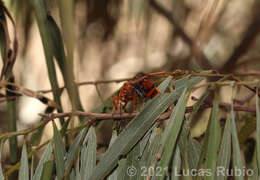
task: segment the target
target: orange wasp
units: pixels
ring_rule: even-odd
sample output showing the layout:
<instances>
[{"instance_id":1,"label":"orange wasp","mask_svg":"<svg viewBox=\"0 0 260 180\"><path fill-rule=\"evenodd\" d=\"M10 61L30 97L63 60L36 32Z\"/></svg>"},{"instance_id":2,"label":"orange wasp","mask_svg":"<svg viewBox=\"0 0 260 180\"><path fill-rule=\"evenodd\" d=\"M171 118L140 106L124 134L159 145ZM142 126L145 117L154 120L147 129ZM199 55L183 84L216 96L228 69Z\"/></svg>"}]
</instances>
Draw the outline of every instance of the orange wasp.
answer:
<instances>
[{"instance_id":1,"label":"orange wasp","mask_svg":"<svg viewBox=\"0 0 260 180\"><path fill-rule=\"evenodd\" d=\"M141 73L136 76L131 80L125 82L119 91L118 95L113 97L113 102L115 110L120 110L120 111L126 106L129 101L133 101L133 106L135 112L136 110L137 102L137 98L143 99L146 98L152 98L154 97L158 94L160 94L160 91L156 88L155 84L151 81L152 76L164 75L168 75L171 73L163 72L159 72L157 73L151 73L146 75L142 73Z\"/></svg>"}]
</instances>

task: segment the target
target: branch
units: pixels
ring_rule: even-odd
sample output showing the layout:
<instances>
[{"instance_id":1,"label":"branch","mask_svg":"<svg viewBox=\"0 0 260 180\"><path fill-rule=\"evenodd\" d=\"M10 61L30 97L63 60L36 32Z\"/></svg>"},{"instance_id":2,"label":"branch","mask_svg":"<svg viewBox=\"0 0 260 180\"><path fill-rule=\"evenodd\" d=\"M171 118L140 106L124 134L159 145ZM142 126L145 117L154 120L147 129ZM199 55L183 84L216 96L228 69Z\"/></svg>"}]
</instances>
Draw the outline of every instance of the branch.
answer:
<instances>
[{"instance_id":1,"label":"branch","mask_svg":"<svg viewBox=\"0 0 260 180\"><path fill-rule=\"evenodd\" d=\"M245 106L239 105L234 105L234 108L233 106L234 111L242 111L247 112L256 113L256 107ZM227 103L219 103L219 108L223 109L227 111L231 111L231 105ZM213 103L211 101L207 100L205 100L204 103L201 108L204 107L204 108L208 108L213 107ZM193 96L192 95L192 100L197 101L198 101L198 98L197 98Z\"/></svg>"},{"instance_id":2,"label":"branch","mask_svg":"<svg viewBox=\"0 0 260 180\"><path fill-rule=\"evenodd\" d=\"M133 78L122 78L122 79L106 80L105 80L89 81L76 83L77 86L88 85L106 84L113 83L119 83L124 81L128 81L132 79ZM42 93L49 93L55 91L63 90L65 87L66 86L62 86L62 87L54 89L46 90L40 90L37 92Z\"/></svg>"},{"instance_id":3,"label":"branch","mask_svg":"<svg viewBox=\"0 0 260 180\"><path fill-rule=\"evenodd\" d=\"M114 114L96 113L91 113L79 111L75 111L71 112L60 113L44 114L39 114L49 120L52 120L56 118L68 117L75 116L81 116L86 117L97 120L116 119L114 120L129 119L134 118L139 113L122 113Z\"/></svg>"}]
</instances>

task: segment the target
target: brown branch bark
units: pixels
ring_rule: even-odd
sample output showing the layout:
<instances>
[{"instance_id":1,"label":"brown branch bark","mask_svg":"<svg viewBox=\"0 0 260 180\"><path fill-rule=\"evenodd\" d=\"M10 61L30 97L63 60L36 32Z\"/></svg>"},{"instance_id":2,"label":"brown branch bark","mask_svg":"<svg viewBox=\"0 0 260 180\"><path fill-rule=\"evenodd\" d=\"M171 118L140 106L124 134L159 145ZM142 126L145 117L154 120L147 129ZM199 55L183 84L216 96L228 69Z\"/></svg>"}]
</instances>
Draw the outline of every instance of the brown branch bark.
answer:
<instances>
[{"instance_id":1,"label":"brown branch bark","mask_svg":"<svg viewBox=\"0 0 260 180\"><path fill-rule=\"evenodd\" d=\"M137 116L140 113L118 113L114 114L112 113L108 114L102 113L93 113L78 111L75 111L71 112L61 113L43 114L39 114L44 117L49 121L52 120L56 118L61 118L73 116L81 116L88 117L95 120L103 120L112 119L116 120L127 119L131 119ZM242 111L255 113L256 112L256 108L255 107L236 105L234 105L234 111ZM219 107L222 109L229 111L231 110L231 105L226 103L219 103ZM172 112L171 110L160 115L159 120L161 120L169 118ZM210 108L213 106L212 102L206 101L205 101L201 108ZM193 108L192 106L188 106L190 107L186 107L186 113L188 113L192 112ZM193 100L198 100L197 98L193 97L192 96Z\"/></svg>"}]
</instances>

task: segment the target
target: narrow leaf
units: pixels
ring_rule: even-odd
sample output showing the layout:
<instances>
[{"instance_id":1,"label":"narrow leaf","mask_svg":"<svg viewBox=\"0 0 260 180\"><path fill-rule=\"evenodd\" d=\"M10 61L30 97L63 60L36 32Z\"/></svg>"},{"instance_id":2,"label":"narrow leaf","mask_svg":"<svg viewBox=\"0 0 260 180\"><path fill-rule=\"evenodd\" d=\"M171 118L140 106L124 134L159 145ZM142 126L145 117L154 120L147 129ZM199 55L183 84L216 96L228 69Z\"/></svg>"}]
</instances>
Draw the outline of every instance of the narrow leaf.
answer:
<instances>
[{"instance_id":1,"label":"narrow leaf","mask_svg":"<svg viewBox=\"0 0 260 180\"><path fill-rule=\"evenodd\" d=\"M94 170L93 175L89 178L92 180L101 179L105 177L117 164L120 157L126 155L133 147L145 134L155 121L157 117L169 107L182 93L185 86L189 88L204 78L192 78L185 80L186 85L180 84L176 85L176 90L171 93L167 94L162 94L158 95L149 102L146 103L144 107L142 112L130 122L124 130L118 137L113 144L104 155Z\"/></svg>"},{"instance_id":2,"label":"narrow leaf","mask_svg":"<svg viewBox=\"0 0 260 180\"><path fill-rule=\"evenodd\" d=\"M209 131L210 132L209 135L207 151L207 155L206 168L210 170L211 174L210 176L206 176L206 180L214 180L215 178L215 174L217 166L217 155L219 147L220 141L220 131L221 131L219 123L218 114L219 109L218 104L218 100L217 93L215 93L214 101L213 102L213 106L211 114L211 117L208 125Z\"/></svg>"},{"instance_id":3,"label":"narrow leaf","mask_svg":"<svg viewBox=\"0 0 260 180\"><path fill-rule=\"evenodd\" d=\"M229 168L231 155L231 133L230 120L229 117L226 121L225 127L222 139L220 150L218 157L218 161L217 166L218 170L218 174L216 178L218 180L225 180L227 179L226 170ZM221 170L224 170L224 174L222 173L223 171Z\"/></svg>"},{"instance_id":4,"label":"narrow leaf","mask_svg":"<svg viewBox=\"0 0 260 180\"><path fill-rule=\"evenodd\" d=\"M2 169L2 162L1 164L2 160L2 152L3 146L3 142L1 142L0 145L0 180L4 180L3 170Z\"/></svg>"},{"instance_id":5,"label":"narrow leaf","mask_svg":"<svg viewBox=\"0 0 260 180\"><path fill-rule=\"evenodd\" d=\"M76 152L76 151L80 144L80 142L82 138L84 133L84 129L80 131L80 132L75 139L75 140L71 148L66 156L65 168L68 168L69 164L70 164L74 157L74 155Z\"/></svg>"},{"instance_id":6,"label":"narrow leaf","mask_svg":"<svg viewBox=\"0 0 260 180\"><path fill-rule=\"evenodd\" d=\"M233 167L234 173L236 169L237 170L240 172L244 171L243 170L243 164L242 162L240 148L238 138L236 126L235 121L235 116L233 107L233 103L232 102L231 117L231 128L232 146L232 150L233 154L232 155ZM237 175L234 176L236 180L244 180L244 178L242 174L240 175L235 174Z\"/></svg>"},{"instance_id":7,"label":"narrow leaf","mask_svg":"<svg viewBox=\"0 0 260 180\"><path fill-rule=\"evenodd\" d=\"M143 136L146 132L152 125L160 114L162 112L166 110L170 104L177 98L174 92L170 94L162 95L157 96L145 105L144 109L137 117L132 120L124 130L118 137L111 148L110 147L95 169L90 179L101 179L115 167L120 156L124 155L131 150L131 149Z\"/></svg>"},{"instance_id":8,"label":"narrow leaf","mask_svg":"<svg viewBox=\"0 0 260 180\"><path fill-rule=\"evenodd\" d=\"M117 168L108 176L108 180L117 180L118 174L118 168ZM112 146L117 137L117 135L116 131L113 131L112 134L111 140L110 141L109 148Z\"/></svg>"},{"instance_id":9,"label":"narrow leaf","mask_svg":"<svg viewBox=\"0 0 260 180\"><path fill-rule=\"evenodd\" d=\"M158 87L157 89L161 91L159 92L164 92L167 88L172 79L172 76L168 76Z\"/></svg>"},{"instance_id":10,"label":"narrow leaf","mask_svg":"<svg viewBox=\"0 0 260 180\"><path fill-rule=\"evenodd\" d=\"M81 179L76 179L75 171L76 170L72 169L69 177L70 179L71 180L79 180Z\"/></svg>"},{"instance_id":11,"label":"narrow leaf","mask_svg":"<svg viewBox=\"0 0 260 180\"><path fill-rule=\"evenodd\" d=\"M41 178L43 169L43 166L45 162L50 160L52 152L52 147L51 143L49 143L45 151L42 156L40 161L37 167L34 175L32 180L39 180Z\"/></svg>"},{"instance_id":12,"label":"narrow leaf","mask_svg":"<svg viewBox=\"0 0 260 180\"><path fill-rule=\"evenodd\" d=\"M96 166L96 155L97 143L95 129L92 127L90 127L88 134L89 134L88 137L87 147L83 146L83 148L81 152L81 169L80 171L82 180L88 180L91 175L95 166Z\"/></svg>"},{"instance_id":13,"label":"narrow leaf","mask_svg":"<svg viewBox=\"0 0 260 180\"><path fill-rule=\"evenodd\" d=\"M64 175L65 169L64 162L65 152L65 147L63 143L62 138L60 134L54 121L53 122L54 140L54 155L56 168L57 174L58 179L61 180Z\"/></svg>"},{"instance_id":14,"label":"narrow leaf","mask_svg":"<svg viewBox=\"0 0 260 180\"><path fill-rule=\"evenodd\" d=\"M34 155L32 155L31 162L30 176L30 179L33 179L34 171Z\"/></svg>"},{"instance_id":15,"label":"narrow leaf","mask_svg":"<svg viewBox=\"0 0 260 180\"><path fill-rule=\"evenodd\" d=\"M21 164L19 172L19 180L27 180L29 179L29 175L28 160L27 153L26 144L24 144L22 149Z\"/></svg>"},{"instance_id":16,"label":"narrow leaf","mask_svg":"<svg viewBox=\"0 0 260 180\"><path fill-rule=\"evenodd\" d=\"M189 167L193 169L194 169L198 166L199 158L201 150L201 146L200 143L196 141L196 140L191 137L189 137L188 142L188 149L189 149L188 153L188 157Z\"/></svg>"},{"instance_id":17,"label":"narrow leaf","mask_svg":"<svg viewBox=\"0 0 260 180\"><path fill-rule=\"evenodd\" d=\"M54 161L52 160L48 160L50 161L47 161L44 163L42 175L41 180L48 180L52 179L51 176L52 178L52 173L54 165Z\"/></svg>"},{"instance_id":18,"label":"narrow leaf","mask_svg":"<svg viewBox=\"0 0 260 180\"><path fill-rule=\"evenodd\" d=\"M140 176L141 167L138 165L140 165L139 163L140 147L140 143L138 143L131 151L127 156L127 171L125 173L125 178L123 179L128 180L138 180L138 179ZM133 169L131 170L133 171L129 171L129 168Z\"/></svg>"},{"instance_id":19,"label":"narrow leaf","mask_svg":"<svg viewBox=\"0 0 260 180\"><path fill-rule=\"evenodd\" d=\"M121 158L118 164L118 175L117 179L119 180L123 179L121 180L125 179L125 173L127 170L127 162L126 158L122 158L122 160Z\"/></svg>"},{"instance_id":20,"label":"narrow leaf","mask_svg":"<svg viewBox=\"0 0 260 180\"><path fill-rule=\"evenodd\" d=\"M177 180L179 180L180 175L179 172L180 174L181 163L181 159L180 150L178 146L176 146L173 158L172 164L172 168L171 175L172 179Z\"/></svg>"},{"instance_id":21,"label":"narrow leaf","mask_svg":"<svg viewBox=\"0 0 260 180\"><path fill-rule=\"evenodd\" d=\"M178 136L181 128L184 117L186 105L189 96L186 93L186 88L182 93L181 97L180 97L178 102L173 111L167 125L163 134L162 140L163 152L162 157L160 161L158 166L161 167L168 167L170 161L176 142ZM159 177L159 179L163 179L165 175L166 172L164 170L162 173L162 176Z\"/></svg>"}]
</instances>

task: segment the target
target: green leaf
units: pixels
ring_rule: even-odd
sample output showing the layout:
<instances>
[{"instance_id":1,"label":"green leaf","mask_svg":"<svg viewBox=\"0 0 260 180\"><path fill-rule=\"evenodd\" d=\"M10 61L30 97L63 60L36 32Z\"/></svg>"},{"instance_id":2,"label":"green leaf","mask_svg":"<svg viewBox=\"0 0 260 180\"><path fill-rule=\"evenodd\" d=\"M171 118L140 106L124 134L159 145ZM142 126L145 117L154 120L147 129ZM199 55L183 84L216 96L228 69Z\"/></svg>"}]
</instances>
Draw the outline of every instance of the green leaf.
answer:
<instances>
[{"instance_id":1,"label":"green leaf","mask_svg":"<svg viewBox=\"0 0 260 180\"><path fill-rule=\"evenodd\" d=\"M57 79L55 65L53 60L54 48L54 47L51 35L49 31L49 25L47 17L47 10L46 5L44 0L31 0L34 10L40 34L43 46L46 62L47 67L48 71L48 75L52 89L58 89L59 87L58 81ZM61 107L57 110L62 113L61 101L60 99L61 91L53 91L53 94L55 102ZM61 117L61 124L63 124L63 120Z\"/></svg>"},{"instance_id":2,"label":"green leaf","mask_svg":"<svg viewBox=\"0 0 260 180\"><path fill-rule=\"evenodd\" d=\"M160 92L165 92L165 91L167 88L172 79L172 76L168 76L157 88Z\"/></svg>"},{"instance_id":3,"label":"green leaf","mask_svg":"<svg viewBox=\"0 0 260 180\"><path fill-rule=\"evenodd\" d=\"M29 178L29 174L28 161L27 152L26 145L25 142L22 149L21 164L19 172L19 180L28 180Z\"/></svg>"},{"instance_id":4,"label":"green leaf","mask_svg":"<svg viewBox=\"0 0 260 180\"><path fill-rule=\"evenodd\" d=\"M174 153L172 164L172 168L171 175L172 179L177 180L179 180L180 174L179 176L181 165L181 157L180 150L178 146L176 146Z\"/></svg>"},{"instance_id":5,"label":"green leaf","mask_svg":"<svg viewBox=\"0 0 260 180\"><path fill-rule=\"evenodd\" d=\"M50 161L47 161L44 163L42 175L41 180L49 180L53 178L51 178L52 176L53 169L54 165L54 161L52 160L48 160Z\"/></svg>"},{"instance_id":6,"label":"green leaf","mask_svg":"<svg viewBox=\"0 0 260 180\"><path fill-rule=\"evenodd\" d=\"M162 157L160 161L158 166L162 168L168 167L176 142L178 136L183 122L187 100L188 100L189 94L186 94L186 88L182 93L181 97L179 98L178 102L173 111L166 127L163 133L162 142L163 152ZM158 179L163 179L165 175L166 171L162 171L162 176L158 177Z\"/></svg>"},{"instance_id":7,"label":"green leaf","mask_svg":"<svg viewBox=\"0 0 260 180\"><path fill-rule=\"evenodd\" d=\"M192 169L189 167L188 158L187 151L186 151L183 153L184 155L182 159L182 164L183 168L182 169L183 173L187 173L182 176L182 180L192 180L192 175L193 174L189 173Z\"/></svg>"},{"instance_id":8,"label":"green leaf","mask_svg":"<svg viewBox=\"0 0 260 180\"><path fill-rule=\"evenodd\" d=\"M54 20L49 14L47 17L47 20L49 33L51 37L53 48L53 55L54 55L56 59L63 76L63 78L66 88L67 88L70 100L71 100L73 109L81 110L82 112L83 108L81 104L78 92L78 89L75 83L75 80L73 70L73 65L68 62L68 60L65 54L65 50L64 49L62 36L58 26L57 25ZM84 117L80 117L81 121L85 119Z\"/></svg>"},{"instance_id":9,"label":"green leaf","mask_svg":"<svg viewBox=\"0 0 260 180\"><path fill-rule=\"evenodd\" d=\"M37 167L34 175L32 180L39 180L41 178L43 169L44 163L50 160L52 152L52 146L51 144L53 143L49 143L45 151L42 156L40 161Z\"/></svg>"},{"instance_id":10,"label":"green leaf","mask_svg":"<svg viewBox=\"0 0 260 180\"><path fill-rule=\"evenodd\" d=\"M127 170L127 162L126 158L122 158L121 160L120 158L120 162L119 160L117 171L118 171L118 175L117 179L120 180L126 179L125 178L125 173Z\"/></svg>"},{"instance_id":11,"label":"green leaf","mask_svg":"<svg viewBox=\"0 0 260 180\"><path fill-rule=\"evenodd\" d=\"M1 164L2 160L2 154L3 146L3 142L1 142L0 145L0 180L4 180L4 176L2 168L2 162Z\"/></svg>"},{"instance_id":12,"label":"green leaf","mask_svg":"<svg viewBox=\"0 0 260 180\"><path fill-rule=\"evenodd\" d=\"M69 177L70 179L71 180L79 180L81 179L76 179L75 171L76 170L72 169Z\"/></svg>"},{"instance_id":13,"label":"green leaf","mask_svg":"<svg viewBox=\"0 0 260 180\"><path fill-rule=\"evenodd\" d=\"M197 113L200 107L206 98L209 94L209 93L207 90L199 99L193 107L193 109L190 115L189 114L189 118L188 122L190 123L193 119L194 117Z\"/></svg>"},{"instance_id":14,"label":"green leaf","mask_svg":"<svg viewBox=\"0 0 260 180\"><path fill-rule=\"evenodd\" d=\"M124 130L118 137L113 144L104 155L94 170L93 175L89 178L95 180L104 178L117 164L119 158L127 154L133 147L145 134L155 121L157 117L169 107L182 93L185 86L188 86L188 88L202 80L204 78L195 77L190 79L179 80L179 84L175 85L176 89L174 92L167 94L160 94L158 95L150 101L146 103L144 107L142 112L130 122ZM182 82L186 84L182 84Z\"/></svg>"},{"instance_id":15,"label":"green leaf","mask_svg":"<svg viewBox=\"0 0 260 180\"><path fill-rule=\"evenodd\" d=\"M141 175L140 176L141 170L141 168L139 163L140 147L140 143L138 143L131 151L127 156L127 169L132 168L134 168L134 173L133 171L131 176L129 176L129 170L125 171L125 178L123 179L128 180L138 180L138 179Z\"/></svg>"},{"instance_id":16,"label":"green leaf","mask_svg":"<svg viewBox=\"0 0 260 180\"><path fill-rule=\"evenodd\" d=\"M109 145L109 149L111 147L117 138L117 132L114 130L113 130L111 139Z\"/></svg>"},{"instance_id":17,"label":"green leaf","mask_svg":"<svg viewBox=\"0 0 260 180\"><path fill-rule=\"evenodd\" d=\"M231 133L230 120L229 117L226 121L225 127L222 139L220 150L218 157L218 161L217 166L219 168L224 169L225 174L227 172L225 171L229 168L231 155ZM227 175L223 175L223 173L218 173L218 176L215 178L218 180L225 180L227 179Z\"/></svg>"},{"instance_id":18,"label":"green leaf","mask_svg":"<svg viewBox=\"0 0 260 180\"><path fill-rule=\"evenodd\" d=\"M76 180L80 180L84 177L81 177L80 168L80 158L77 158L76 165L77 166L73 169L72 167L72 170L75 170L75 174L77 174L75 176ZM83 146L85 146L84 144Z\"/></svg>"},{"instance_id":19,"label":"green leaf","mask_svg":"<svg viewBox=\"0 0 260 180\"><path fill-rule=\"evenodd\" d=\"M85 136L88 130L87 126L86 128L82 129L78 135L77 136L72 146L66 156L65 167L66 171L65 169L65 176L70 174L66 174L69 173L70 169L72 166L74 162L74 159L75 161L80 150L81 145L83 142Z\"/></svg>"},{"instance_id":20,"label":"green leaf","mask_svg":"<svg viewBox=\"0 0 260 180\"><path fill-rule=\"evenodd\" d=\"M88 136L87 147L85 146L84 145L81 151L81 166L80 170L81 178L85 179L85 180L89 179L90 175L92 174L93 170L96 165L96 155L97 143L95 129L92 127L90 127L88 134L89 134Z\"/></svg>"},{"instance_id":21,"label":"green leaf","mask_svg":"<svg viewBox=\"0 0 260 180\"><path fill-rule=\"evenodd\" d=\"M149 143L145 151L141 160L142 160L142 166L146 167L150 167L151 166L155 163L157 162L156 156L159 152L161 144L162 130L158 128L153 128L153 131L149 140Z\"/></svg>"},{"instance_id":22,"label":"green leaf","mask_svg":"<svg viewBox=\"0 0 260 180\"><path fill-rule=\"evenodd\" d=\"M60 180L64 176L65 170L64 161L66 150L65 152L65 147L63 143L62 138L60 134L54 121L53 122L54 140L54 155L56 168L57 174L58 179Z\"/></svg>"},{"instance_id":23,"label":"green leaf","mask_svg":"<svg viewBox=\"0 0 260 180\"><path fill-rule=\"evenodd\" d=\"M73 144L70 150L66 156L66 160L67 158L65 165L66 169L67 168L69 164L70 164L73 159L74 155L76 151L76 150L80 144L80 142L84 133L84 129L80 131L80 132L75 139Z\"/></svg>"},{"instance_id":24,"label":"green leaf","mask_svg":"<svg viewBox=\"0 0 260 180\"><path fill-rule=\"evenodd\" d=\"M116 168L108 177L107 179L110 180L117 180L118 174L118 168ZM117 132L114 130L113 129L112 135L109 146L109 148L112 146L117 137Z\"/></svg>"},{"instance_id":25,"label":"green leaf","mask_svg":"<svg viewBox=\"0 0 260 180\"><path fill-rule=\"evenodd\" d=\"M196 169L197 165L198 167L200 153L201 151L201 147L200 143L196 141L196 140L189 136L188 143L188 149L189 149L188 153L188 157L189 167L192 169Z\"/></svg>"},{"instance_id":26,"label":"green leaf","mask_svg":"<svg viewBox=\"0 0 260 180\"><path fill-rule=\"evenodd\" d=\"M185 89L183 88L187 87L187 91L188 91L195 85L202 80L206 78L198 76L196 77L185 77L181 79L177 80L174 83L174 85L177 91L179 89ZM182 92L182 91L178 92L180 93L179 96Z\"/></svg>"},{"instance_id":27,"label":"green leaf","mask_svg":"<svg viewBox=\"0 0 260 180\"><path fill-rule=\"evenodd\" d=\"M220 133L221 131L219 123L218 114L219 110L218 103L218 97L216 92L214 98L212 111L210 120L208 124L209 134L208 140L207 155L206 168L210 170L211 174L210 176L206 176L206 180L214 180L215 178L215 174L217 166L217 155L219 147L220 141Z\"/></svg>"},{"instance_id":28,"label":"green leaf","mask_svg":"<svg viewBox=\"0 0 260 180\"><path fill-rule=\"evenodd\" d=\"M73 70L74 44L75 36L73 28L74 30L74 18L73 13L74 15L73 9L74 11L73 4L74 0L68 0L64 1L62 0L58 0L59 9L59 13L62 27L62 32L66 49L67 55L66 59L62 59L59 61L63 61L63 66L64 64L62 71L66 71L63 74L64 81L72 104L72 108L75 109L79 110L83 110L82 104L81 104L77 87L74 80L75 80ZM56 28L56 34L52 34L52 38L56 39L56 37L62 37L58 35L62 34L58 31L58 28ZM87 118L81 117L80 116L80 121L82 121L86 119ZM59 48L64 48L64 47L60 45Z\"/></svg>"},{"instance_id":29,"label":"green leaf","mask_svg":"<svg viewBox=\"0 0 260 180\"><path fill-rule=\"evenodd\" d=\"M145 105L144 109L137 117L132 120L124 130L118 137L112 146L108 150L95 169L90 179L101 179L115 167L119 158L129 152L132 148L143 136L146 132L152 125L160 114L167 109L170 104L174 102L177 97L175 93L170 93L172 94L160 95L157 96Z\"/></svg>"},{"instance_id":30,"label":"green leaf","mask_svg":"<svg viewBox=\"0 0 260 180\"><path fill-rule=\"evenodd\" d=\"M242 162L240 148L238 139L236 126L235 121L235 116L233 107L233 103L232 102L231 113L231 128L232 146L232 150L233 154L232 155L233 167L234 173L236 169L241 172L243 171L243 164ZM235 179L238 180L244 180L244 178L241 174L241 176L235 176Z\"/></svg>"},{"instance_id":31,"label":"green leaf","mask_svg":"<svg viewBox=\"0 0 260 180\"><path fill-rule=\"evenodd\" d=\"M30 176L30 179L33 179L34 171L34 156L32 153L31 164L30 174L31 172Z\"/></svg>"}]
</instances>

